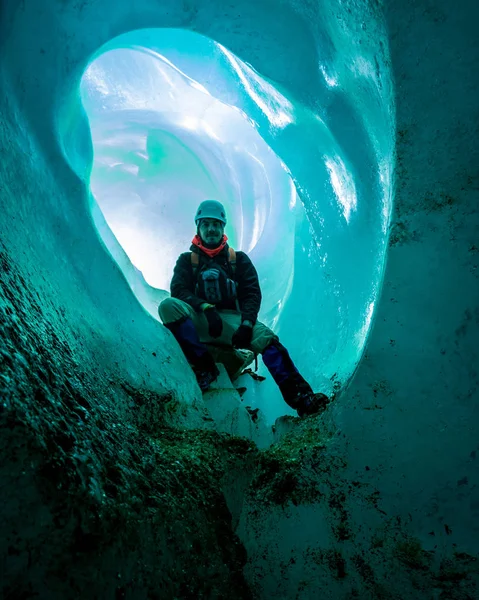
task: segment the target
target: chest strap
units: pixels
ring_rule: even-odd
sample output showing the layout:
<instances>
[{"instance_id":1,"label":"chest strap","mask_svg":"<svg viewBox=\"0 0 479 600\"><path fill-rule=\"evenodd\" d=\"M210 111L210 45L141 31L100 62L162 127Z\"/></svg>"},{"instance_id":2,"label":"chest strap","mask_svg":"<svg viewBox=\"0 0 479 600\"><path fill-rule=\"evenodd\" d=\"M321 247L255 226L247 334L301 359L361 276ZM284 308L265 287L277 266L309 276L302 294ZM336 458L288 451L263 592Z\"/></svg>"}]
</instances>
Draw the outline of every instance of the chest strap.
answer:
<instances>
[{"instance_id":1,"label":"chest strap","mask_svg":"<svg viewBox=\"0 0 479 600\"><path fill-rule=\"evenodd\" d=\"M232 273L234 278L236 271L236 252L232 247L228 247L228 261L231 267ZM196 277L200 258L198 253L191 251L191 263L193 271L194 276Z\"/></svg>"}]
</instances>

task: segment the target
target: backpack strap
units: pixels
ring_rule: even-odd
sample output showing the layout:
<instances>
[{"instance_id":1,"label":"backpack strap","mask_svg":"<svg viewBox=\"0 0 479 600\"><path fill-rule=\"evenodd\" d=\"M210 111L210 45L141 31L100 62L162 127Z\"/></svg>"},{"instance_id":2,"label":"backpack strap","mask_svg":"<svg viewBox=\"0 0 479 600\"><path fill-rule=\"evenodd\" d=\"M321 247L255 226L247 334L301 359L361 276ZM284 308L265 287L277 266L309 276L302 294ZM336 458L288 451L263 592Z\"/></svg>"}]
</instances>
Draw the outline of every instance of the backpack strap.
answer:
<instances>
[{"instance_id":1,"label":"backpack strap","mask_svg":"<svg viewBox=\"0 0 479 600\"><path fill-rule=\"evenodd\" d=\"M236 252L232 247L228 247L228 260L232 270L233 278L236 273ZM196 276L199 265L199 257L198 253L191 251L191 263L193 271L194 276Z\"/></svg>"},{"instance_id":2,"label":"backpack strap","mask_svg":"<svg viewBox=\"0 0 479 600\"><path fill-rule=\"evenodd\" d=\"M191 254L191 264L193 272L193 275L196 277L199 264L199 255L195 252L192 251Z\"/></svg>"},{"instance_id":3,"label":"backpack strap","mask_svg":"<svg viewBox=\"0 0 479 600\"><path fill-rule=\"evenodd\" d=\"M235 250L231 247L229 247L228 250L228 257L229 261L232 271L233 277L235 276L236 272L236 254Z\"/></svg>"},{"instance_id":4,"label":"backpack strap","mask_svg":"<svg viewBox=\"0 0 479 600\"><path fill-rule=\"evenodd\" d=\"M236 270L236 254L235 250L231 247L227 248L229 249L228 257L231 268L233 279L233 280L237 281L235 280ZM237 311L240 312L240 306L239 301L237 296L235 302ZM238 282L236 282L236 286L238 287Z\"/></svg>"}]
</instances>

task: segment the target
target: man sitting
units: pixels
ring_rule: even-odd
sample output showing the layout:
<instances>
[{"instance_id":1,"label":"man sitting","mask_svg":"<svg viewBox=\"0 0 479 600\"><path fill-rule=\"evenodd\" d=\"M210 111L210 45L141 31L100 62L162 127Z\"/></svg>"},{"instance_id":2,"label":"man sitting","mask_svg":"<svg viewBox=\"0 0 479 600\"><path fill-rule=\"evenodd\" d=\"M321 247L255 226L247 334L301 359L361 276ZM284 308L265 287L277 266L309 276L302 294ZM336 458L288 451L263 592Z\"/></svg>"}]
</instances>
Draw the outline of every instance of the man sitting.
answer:
<instances>
[{"instance_id":1,"label":"man sitting","mask_svg":"<svg viewBox=\"0 0 479 600\"><path fill-rule=\"evenodd\" d=\"M171 283L171 297L164 300L159 307L159 315L164 324L174 335L195 373L200 388L205 391L219 374L216 364L205 343L215 342L241 349L247 349L262 355L263 361L279 388L286 403L302 417L323 411L329 400L323 393L315 393L296 368L288 352L273 331L257 320L262 298L257 272L249 257L243 251L236 252L228 246L224 229L227 223L225 209L219 201L207 200L200 204L195 217L197 231L189 251L181 254L177 261Z\"/></svg>"}]
</instances>

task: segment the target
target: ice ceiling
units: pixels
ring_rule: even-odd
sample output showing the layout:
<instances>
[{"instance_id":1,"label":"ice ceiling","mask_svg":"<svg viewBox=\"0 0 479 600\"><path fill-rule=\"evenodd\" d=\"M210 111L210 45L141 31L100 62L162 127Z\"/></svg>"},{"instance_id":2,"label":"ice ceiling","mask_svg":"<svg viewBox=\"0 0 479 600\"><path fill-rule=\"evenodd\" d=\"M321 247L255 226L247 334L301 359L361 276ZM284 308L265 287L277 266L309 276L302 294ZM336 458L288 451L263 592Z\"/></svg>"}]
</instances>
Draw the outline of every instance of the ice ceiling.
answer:
<instances>
[{"instance_id":1,"label":"ice ceiling","mask_svg":"<svg viewBox=\"0 0 479 600\"><path fill-rule=\"evenodd\" d=\"M330 391L334 383L342 383L351 375L362 351L382 278L391 195L392 150L390 93L382 72L363 55L357 62L357 88L348 89L339 69L325 63L319 67L329 99L335 97L334 110L327 100L314 114L297 99L286 95L277 84L266 80L223 46L206 37L179 29L133 31L111 41L97 53L81 80L81 96L90 123L94 152L90 186L101 213L92 199L93 217L107 246L111 246L103 216L135 267L143 274L150 299L161 297L154 288L167 291L177 256L188 248L195 229L193 218L197 206L204 198L217 198L226 205L229 222L226 232L233 247L247 251L258 269L264 296L260 318L277 331L312 385ZM124 271L126 262L116 259Z\"/></svg>"}]
</instances>

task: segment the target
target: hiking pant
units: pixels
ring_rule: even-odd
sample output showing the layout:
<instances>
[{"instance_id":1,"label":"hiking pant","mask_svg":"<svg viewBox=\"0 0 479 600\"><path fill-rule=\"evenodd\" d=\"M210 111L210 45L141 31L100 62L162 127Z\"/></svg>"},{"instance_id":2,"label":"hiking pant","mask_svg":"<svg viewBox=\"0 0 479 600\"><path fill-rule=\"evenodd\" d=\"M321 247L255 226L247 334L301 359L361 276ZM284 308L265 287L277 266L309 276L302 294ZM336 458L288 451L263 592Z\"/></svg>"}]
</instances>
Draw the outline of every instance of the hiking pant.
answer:
<instances>
[{"instance_id":1,"label":"hiking pant","mask_svg":"<svg viewBox=\"0 0 479 600\"><path fill-rule=\"evenodd\" d=\"M163 323L174 335L191 365L197 365L200 369L211 368L212 358L205 344L220 344L232 346L232 336L241 324L243 315L238 311L232 310L222 310L218 312L223 322L223 329L221 335L217 338L212 338L208 332L208 322L203 312L198 313L188 304L178 299L169 297L160 304L158 309L159 315ZM253 335L250 348L255 354L262 354L263 361L278 386L285 400L291 407L296 409L301 395L307 393L312 393L312 389L298 371L285 347L279 341L279 339L270 328L257 321L253 328Z\"/></svg>"},{"instance_id":2,"label":"hiking pant","mask_svg":"<svg viewBox=\"0 0 479 600\"><path fill-rule=\"evenodd\" d=\"M221 335L216 338L212 338L208 332L208 322L203 312L197 312L188 304L179 299L168 297L160 304L158 309L159 315L164 325L167 326L178 321L190 318L194 325L200 341L204 343L227 345L231 346L232 342L232 336L241 324L242 320L242 314L234 310L219 310L218 312L223 322L223 329ZM253 328L253 335L251 343L251 350L256 354L262 354L272 341L278 339L271 329L257 321Z\"/></svg>"}]
</instances>

